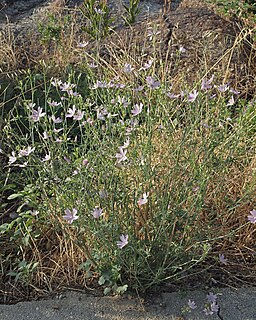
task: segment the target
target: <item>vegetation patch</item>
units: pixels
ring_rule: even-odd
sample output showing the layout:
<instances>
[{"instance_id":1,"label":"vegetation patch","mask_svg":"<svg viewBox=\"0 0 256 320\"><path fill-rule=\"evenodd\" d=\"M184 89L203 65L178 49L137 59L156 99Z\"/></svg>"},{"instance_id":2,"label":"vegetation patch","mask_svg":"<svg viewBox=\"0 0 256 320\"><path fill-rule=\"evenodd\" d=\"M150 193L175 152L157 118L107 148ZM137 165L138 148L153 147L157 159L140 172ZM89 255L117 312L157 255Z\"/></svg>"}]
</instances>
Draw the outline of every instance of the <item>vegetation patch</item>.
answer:
<instances>
[{"instance_id":1,"label":"vegetation patch","mask_svg":"<svg viewBox=\"0 0 256 320\"><path fill-rule=\"evenodd\" d=\"M251 53L247 57L246 82L242 78L245 74L232 69L229 62L224 73L221 57L216 61L207 60L207 54L200 60L206 63L195 70L195 74L187 76L182 58L191 53L171 36L169 43L172 54L157 42L161 31L157 25L151 25L145 30L144 46L123 48L118 45L118 32L115 39L106 2L92 0L77 8L80 15L59 12L49 15L48 24L38 24L38 61L29 60L33 55L27 55L28 62L22 68L0 53L0 66L4 75L1 81L0 192L0 238L1 294L4 302L20 297L47 293L66 287L85 287L102 288L104 294L121 294L128 290L145 291L157 285L172 283L194 282L203 274L207 283L227 284L255 282L256 165L256 112L255 90L250 85L254 80L255 45L253 41L254 30L244 28L227 50L234 52L246 41ZM132 1L125 8L126 14L125 22L131 29L139 10L139 1ZM11 35L3 40L5 52L16 57ZM86 19L85 27L76 29L75 20L78 16Z\"/></svg>"}]
</instances>

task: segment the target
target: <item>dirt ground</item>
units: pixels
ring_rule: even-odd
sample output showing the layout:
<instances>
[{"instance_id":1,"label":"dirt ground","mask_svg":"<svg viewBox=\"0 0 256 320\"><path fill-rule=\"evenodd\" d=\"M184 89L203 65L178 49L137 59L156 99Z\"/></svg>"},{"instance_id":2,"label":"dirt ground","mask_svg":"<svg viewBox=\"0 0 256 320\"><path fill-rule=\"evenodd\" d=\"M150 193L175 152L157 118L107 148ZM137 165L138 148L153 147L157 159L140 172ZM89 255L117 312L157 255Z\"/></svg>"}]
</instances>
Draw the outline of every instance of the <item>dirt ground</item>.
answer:
<instances>
[{"instance_id":1,"label":"dirt ground","mask_svg":"<svg viewBox=\"0 0 256 320\"><path fill-rule=\"evenodd\" d=\"M186 81L190 82L195 81L194 76L207 65L210 75L216 72L224 75L223 81L230 81L236 83L235 87L250 96L251 88L255 87L256 61L255 49L251 44L251 39L246 34L240 21L231 21L216 13L215 7L211 6L204 0L141 0L138 14L135 24L129 27L125 26L122 16L124 12L123 4L129 5L129 0L107 0L111 16L115 18L114 27L114 34L101 43L101 51L109 62L114 63L112 48L129 52L134 51L137 57L145 54L149 57L153 55L153 50L157 50L164 59L167 54L170 61L174 65L179 54L179 70L171 70L173 79L181 71L186 74ZM47 22L47 16L53 9L65 14L75 12L78 18L76 22L77 31L80 27L80 34L75 34L75 39L83 42L82 27L87 23L77 9L82 4L83 0L5 0L0 6L0 30L4 31L7 35L13 32L16 38L17 47L22 47L23 52L21 56L29 56L26 51L31 52L31 44L41 41L37 26L41 20ZM157 46L153 47L148 42L145 49L145 41L148 37L150 30L157 29ZM94 52L95 45L92 41L87 49ZM37 61L37 53L32 53L32 60ZM109 49L108 43L112 43ZM180 55L179 49L183 50Z\"/></svg>"}]
</instances>

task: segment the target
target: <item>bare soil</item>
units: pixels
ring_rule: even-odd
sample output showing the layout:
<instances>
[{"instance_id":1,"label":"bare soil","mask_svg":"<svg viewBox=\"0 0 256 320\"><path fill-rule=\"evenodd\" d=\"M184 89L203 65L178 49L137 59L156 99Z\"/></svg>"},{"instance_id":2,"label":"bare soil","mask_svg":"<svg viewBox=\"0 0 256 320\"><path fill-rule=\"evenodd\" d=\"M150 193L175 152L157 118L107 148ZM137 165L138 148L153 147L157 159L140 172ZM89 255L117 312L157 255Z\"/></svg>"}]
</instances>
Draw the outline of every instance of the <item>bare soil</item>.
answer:
<instances>
[{"instance_id":1,"label":"bare soil","mask_svg":"<svg viewBox=\"0 0 256 320\"><path fill-rule=\"evenodd\" d=\"M144 56L146 60L151 57L156 48L164 60L166 57L172 64L168 71L173 78L181 73L186 74L186 81L190 82L195 81L194 76L207 66L209 74L218 73L225 77L222 81L231 81L236 83L236 87L250 96L252 89L256 87L255 78L256 73L255 48L252 44L252 39L246 34L240 21L230 21L217 14L213 7L204 0L140 0L140 12L134 25L127 27L121 17L125 13L123 4L129 5L129 0L108 0L111 15L115 18L114 28L116 32L101 43L101 54L111 63L115 63L113 56L113 47L120 51L133 52L138 57ZM20 49L23 61L21 65L31 67L30 62L43 58L38 55L40 49L31 49L35 43L39 43L40 37L38 30L39 21L47 23L47 15L55 10L64 15L72 12L76 13L76 30L80 30L80 34L75 32L74 37L79 41L83 39L82 27L87 23L77 9L82 4L83 0L5 0L0 6L0 30L7 33L14 32L16 47ZM150 43L148 35L151 29L157 31L157 43ZM95 43L91 42L88 48L89 52L95 52ZM179 69L174 67L178 56L179 62ZM184 52L179 52L180 48L185 48Z\"/></svg>"},{"instance_id":2,"label":"bare soil","mask_svg":"<svg viewBox=\"0 0 256 320\"><path fill-rule=\"evenodd\" d=\"M124 12L123 4L128 4L130 0L108 0L111 15L115 18L115 33L103 43L101 49L107 59L114 63L112 53L108 45L115 46L121 50L133 48L138 56L145 55L148 59L155 48L148 42L148 34L150 29L157 29L158 34L157 49L164 58L167 54L170 61L177 59L177 53L182 48L186 49L180 56L179 70L171 70L173 77L182 70L187 74L187 81L194 81L193 77L198 70L205 68L205 64L208 64L209 73L213 73L217 70L224 75L224 79L235 81L237 86L255 87L255 49L250 44L250 39L242 34L242 23L225 19L216 13L213 7L208 4L203 0L140 0L140 12L134 25L130 27L125 26L122 16ZM77 7L82 4L84 0L5 0L0 6L0 30L12 31L18 39L18 47L27 41L31 47L31 42L25 39L33 39L32 43L38 41L38 21L47 21L47 14L53 10L62 10L63 14L77 12ZM76 23L84 26L85 20L81 16ZM93 41L87 49L93 51ZM77 34L77 39L82 39L81 35ZM241 36L237 45L237 36ZM33 37L28 38L31 33Z\"/></svg>"}]
</instances>

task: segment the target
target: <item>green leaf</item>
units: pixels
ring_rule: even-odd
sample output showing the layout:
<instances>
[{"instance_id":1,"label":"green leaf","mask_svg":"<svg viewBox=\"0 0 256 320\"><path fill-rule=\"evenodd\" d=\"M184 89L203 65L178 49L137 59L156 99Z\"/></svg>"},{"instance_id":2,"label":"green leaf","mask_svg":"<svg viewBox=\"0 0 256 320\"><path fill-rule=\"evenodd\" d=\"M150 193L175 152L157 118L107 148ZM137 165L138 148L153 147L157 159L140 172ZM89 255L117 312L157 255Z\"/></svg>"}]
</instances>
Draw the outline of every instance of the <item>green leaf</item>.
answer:
<instances>
[{"instance_id":1,"label":"green leaf","mask_svg":"<svg viewBox=\"0 0 256 320\"><path fill-rule=\"evenodd\" d=\"M103 285L104 284L106 280L104 276L101 276L99 279L98 283L100 284L98 285Z\"/></svg>"},{"instance_id":2,"label":"green leaf","mask_svg":"<svg viewBox=\"0 0 256 320\"><path fill-rule=\"evenodd\" d=\"M1 186L0 189L2 192L8 190L13 189L17 186L14 184L7 184L9 185Z\"/></svg>"},{"instance_id":3,"label":"green leaf","mask_svg":"<svg viewBox=\"0 0 256 320\"><path fill-rule=\"evenodd\" d=\"M109 294L111 292L111 288L110 287L106 287L104 290L103 294L104 292L104 296L105 295Z\"/></svg>"},{"instance_id":4,"label":"green leaf","mask_svg":"<svg viewBox=\"0 0 256 320\"><path fill-rule=\"evenodd\" d=\"M126 285L121 286L117 287L116 292L118 294L122 294L127 291L128 287L127 283Z\"/></svg>"},{"instance_id":5,"label":"green leaf","mask_svg":"<svg viewBox=\"0 0 256 320\"><path fill-rule=\"evenodd\" d=\"M11 195L6 199L10 200L15 199L23 195L21 194L13 194Z\"/></svg>"},{"instance_id":6,"label":"green leaf","mask_svg":"<svg viewBox=\"0 0 256 320\"><path fill-rule=\"evenodd\" d=\"M9 271L11 272L7 273L8 276L17 276L18 273L13 271Z\"/></svg>"}]
</instances>

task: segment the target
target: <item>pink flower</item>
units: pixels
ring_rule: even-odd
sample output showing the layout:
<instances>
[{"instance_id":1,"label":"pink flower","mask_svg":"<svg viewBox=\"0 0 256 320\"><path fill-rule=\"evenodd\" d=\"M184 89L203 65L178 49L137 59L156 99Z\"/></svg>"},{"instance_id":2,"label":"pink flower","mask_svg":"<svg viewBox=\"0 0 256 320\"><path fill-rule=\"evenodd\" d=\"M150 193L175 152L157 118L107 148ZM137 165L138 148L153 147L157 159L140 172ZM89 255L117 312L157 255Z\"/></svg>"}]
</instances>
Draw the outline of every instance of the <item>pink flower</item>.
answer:
<instances>
[{"instance_id":1,"label":"pink flower","mask_svg":"<svg viewBox=\"0 0 256 320\"><path fill-rule=\"evenodd\" d=\"M95 219L97 219L101 216L103 215L103 209L99 208L95 207L97 208L94 208L92 214Z\"/></svg>"},{"instance_id":2,"label":"pink flower","mask_svg":"<svg viewBox=\"0 0 256 320\"><path fill-rule=\"evenodd\" d=\"M176 98L180 97L180 94L176 94L168 92L166 95L170 98L172 99L176 99Z\"/></svg>"},{"instance_id":3,"label":"pink flower","mask_svg":"<svg viewBox=\"0 0 256 320\"><path fill-rule=\"evenodd\" d=\"M35 149L36 148L32 148L29 146L28 145L27 149L20 150L20 151L18 155L20 157L25 156L29 156L31 152L32 153Z\"/></svg>"},{"instance_id":4,"label":"pink flower","mask_svg":"<svg viewBox=\"0 0 256 320\"><path fill-rule=\"evenodd\" d=\"M151 89L156 89L160 87L160 82L155 80L152 76L147 76L146 79L146 81L148 85Z\"/></svg>"},{"instance_id":5,"label":"pink flower","mask_svg":"<svg viewBox=\"0 0 256 320\"><path fill-rule=\"evenodd\" d=\"M73 115L73 119L76 120L80 121L80 119L81 121L84 115L84 111L78 110L77 110L76 114Z\"/></svg>"},{"instance_id":6,"label":"pink flower","mask_svg":"<svg viewBox=\"0 0 256 320\"><path fill-rule=\"evenodd\" d=\"M75 169L72 174L72 176L78 175L79 173L79 169Z\"/></svg>"},{"instance_id":7,"label":"pink flower","mask_svg":"<svg viewBox=\"0 0 256 320\"><path fill-rule=\"evenodd\" d=\"M119 147L119 153L116 154L117 162L117 163L121 163L123 161L127 160L126 153L127 153L127 149L123 149L122 147Z\"/></svg>"},{"instance_id":8,"label":"pink flower","mask_svg":"<svg viewBox=\"0 0 256 320\"><path fill-rule=\"evenodd\" d=\"M143 90L144 88L144 86L139 86L133 90L137 91L135 92L139 92Z\"/></svg>"},{"instance_id":9,"label":"pink flower","mask_svg":"<svg viewBox=\"0 0 256 320\"><path fill-rule=\"evenodd\" d=\"M130 143L129 138L124 142L124 145L120 147L123 149L129 148L128 147Z\"/></svg>"},{"instance_id":10,"label":"pink flower","mask_svg":"<svg viewBox=\"0 0 256 320\"><path fill-rule=\"evenodd\" d=\"M222 264L227 265L228 263L227 264L227 260L224 255L225 254L219 254L219 259Z\"/></svg>"},{"instance_id":11,"label":"pink flower","mask_svg":"<svg viewBox=\"0 0 256 320\"><path fill-rule=\"evenodd\" d=\"M28 161L24 162L23 164L19 164L18 167L24 168L25 167L28 165Z\"/></svg>"},{"instance_id":12,"label":"pink flower","mask_svg":"<svg viewBox=\"0 0 256 320\"><path fill-rule=\"evenodd\" d=\"M151 28L147 28L150 29L147 36L148 36L150 41L152 41L159 33L160 35L160 31L157 31L156 28L155 28L149 27Z\"/></svg>"},{"instance_id":13,"label":"pink flower","mask_svg":"<svg viewBox=\"0 0 256 320\"><path fill-rule=\"evenodd\" d=\"M179 47L179 52L181 53L185 53L186 51L186 49L182 46Z\"/></svg>"},{"instance_id":14,"label":"pink flower","mask_svg":"<svg viewBox=\"0 0 256 320\"><path fill-rule=\"evenodd\" d=\"M91 124L89 125L94 125L94 123L93 119L89 118L86 120L86 123Z\"/></svg>"},{"instance_id":15,"label":"pink flower","mask_svg":"<svg viewBox=\"0 0 256 320\"><path fill-rule=\"evenodd\" d=\"M43 133L43 139L46 140L50 137L49 135L45 130Z\"/></svg>"},{"instance_id":16,"label":"pink flower","mask_svg":"<svg viewBox=\"0 0 256 320\"><path fill-rule=\"evenodd\" d=\"M136 104L133 110L131 110L132 115L135 116L139 115L142 111L143 105L141 102L140 105Z\"/></svg>"},{"instance_id":17,"label":"pink flower","mask_svg":"<svg viewBox=\"0 0 256 320\"><path fill-rule=\"evenodd\" d=\"M190 102L194 102L196 99L198 95L198 92L195 90L194 89L192 93L191 91L188 95L188 101Z\"/></svg>"},{"instance_id":18,"label":"pink flower","mask_svg":"<svg viewBox=\"0 0 256 320\"><path fill-rule=\"evenodd\" d=\"M106 108L102 107L97 108L95 109L97 113L97 119L104 121L106 117L107 115L108 117L108 112Z\"/></svg>"},{"instance_id":19,"label":"pink flower","mask_svg":"<svg viewBox=\"0 0 256 320\"><path fill-rule=\"evenodd\" d=\"M144 70L148 69L152 66L153 62L153 60L151 59L149 60L147 61L149 62L144 63L144 69L143 67Z\"/></svg>"},{"instance_id":20,"label":"pink flower","mask_svg":"<svg viewBox=\"0 0 256 320\"><path fill-rule=\"evenodd\" d=\"M64 131L64 128L60 128L58 129L54 128L53 131L54 133L58 133L62 131L63 129Z\"/></svg>"},{"instance_id":21,"label":"pink flower","mask_svg":"<svg viewBox=\"0 0 256 320\"><path fill-rule=\"evenodd\" d=\"M64 156L63 158L69 165L71 163L71 159L66 156Z\"/></svg>"},{"instance_id":22,"label":"pink flower","mask_svg":"<svg viewBox=\"0 0 256 320\"><path fill-rule=\"evenodd\" d=\"M221 92L227 92L225 91L229 90L229 85L228 84L224 84L219 86L218 85L218 90Z\"/></svg>"},{"instance_id":23,"label":"pink flower","mask_svg":"<svg viewBox=\"0 0 256 320\"><path fill-rule=\"evenodd\" d=\"M148 194L147 193L143 193L143 194L142 198L139 198L138 202L137 202L139 206L146 204L148 201Z\"/></svg>"},{"instance_id":24,"label":"pink flower","mask_svg":"<svg viewBox=\"0 0 256 320\"><path fill-rule=\"evenodd\" d=\"M212 75L212 76L209 80L205 79L202 80L201 87L202 90L207 90L212 88L212 85L211 84L214 78L214 75Z\"/></svg>"},{"instance_id":25,"label":"pink flower","mask_svg":"<svg viewBox=\"0 0 256 320\"><path fill-rule=\"evenodd\" d=\"M51 117L51 118L54 124L57 124L62 123L62 119L58 117L57 119L53 114Z\"/></svg>"},{"instance_id":26,"label":"pink flower","mask_svg":"<svg viewBox=\"0 0 256 320\"><path fill-rule=\"evenodd\" d=\"M62 104L61 103L60 101L59 103L55 101L50 102L49 100L48 103L48 104L53 107L56 107Z\"/></svg>"},{"instance_id":27,"label":"pink flower","mask_svg":"<svg viewBox=\"0 0 256 320\"><path fill-rule=\"evenodd\" d=\"M249 221L254 224L255 222L256 224L256 210L254 209L251 211L250 212L251 215L248 215L248 221Z\"/></svg>"},{"instance_id":28,"label":"pink flower","mask_svg":"<svg viewBox=\"0 0 256 320\"><path fill-rule=\"evenodd\" d=\"M188 303L189 308L193 310L193 309L197 308L196 304L193 300L192 302L189 298Z\"/></svg>"},{"instance_id":29,"label":"pink flower","mask_svg":"<svg viewBox=\"0 0 256 320\"><path fill-rule=\"evenodd\" d=\"M81 95L77 92L72 91L74 90L68 90L67 92L69 96L80 97Z\"/></svg>"},{"instance_id":30,"label":"pink flower","mask_svg":"<svg viewBox=\"0 0 256 320\"><path fill-rule=\"evenodd\" d=\"M32 112L31 118L34 122L38 122L40 119L40 118L45 116L47 114L41 111L44 110L40 107L39 106L37 110L33 109Z\"/></svg>"},{"instance_id":31,"label":"pink flower","mask_svg":"<svg viewBox=\"0 0 256 320\"><path fill-rule=\"evenodd\" d=\"M211 315L213 315L213 311L212 311L207 308L203 309L203 311L204 312L206 316Z\"/></svg>"},{"instance_id":32,"label":"pink flower","mask_svg":"<svg viewBox=\"0 0 256 320\"><path fill-rule=\"evenodd\" d=\"M107 81L102 81L96 80L96 83L90 88L93 90L100 88L107 88L108 86L106 82Z\"/></svg>"},{"instance_id":33,"label":"pink flower","mask_svg":"<svg viewBox=\"0 0 256 320\"><path fill-rule=\"evenodd\" d=\"M89 42L80 42L82 43L78 43L77 46L79 48L83 48L87 46Z\"/></svg>"},{"instance_id":34,"label":"pink flower","mask_svg":"<svg viewBox=\"0 0 256 320\"><path fill-rule=\"evenodd\" d=\"M127 245L128 243L128 235L126 235L122 234L120 237L120 241L117 241L117 246L121 249Z\"/></svg>"},{"instance_id":35,"label":"pink flower","mask_svg":"<svg viewBox=\"0 0 256 320\"><path fill-rule=\"evenodd\" d=\"M124 66L123 71L126 73L131 73L134 69L131 65L131 64L126 63Z\"/></svg>"},{"instance_id":36,"label":"pink flower","mask_svg":"<svg viewBox=\"0 0 256 320\"><path fill-rule=\"evenodd\" d=\"M87 166L89 164L89 160L87 159L83 159L82 164L83 166Z\"/></svg>"},{"instance_id":37,"label":"pink flower","mask_svg":"<svg viewBox=\"0 0 256 320\"><path fill-rule=\"evenodd\" d=\"M219 305L215 302L211 304L211 311L217 313L219 310Z\"/></svg>"},{"instance_id":38,"label":"pink flower","mask_svg":"<svg viewBox=\"0 0 256 320\"><path fill-rule=\"evenodd\" d=\"M217 295L212 293L211 291L208 295L207 293L207 298L208 302L212 304L212 303L216 303L217 299Z\"/></svg>"},{"instance_id":39,"label":"pink flower","mask_svg":"<svg viewBox=\"0 0 256 320\"><path fill-rule=\"evenodd\" d=\"M75 115L76 111L76 106L74 105L73 104L72 108L68 108L68 113L66 115L67 118L72 117Z\"/></svg>"},{"instance_id":40,"label":"pink flower","mask_svg":"<svg viewBox=\"0 0 256 320\"><path fill-rule=\"evenodd\" d=\"M54 78L52 82L51 80L51 84L56 87L60 86L62 83L62 81L58 79L55 78L55 80Z\"/></svg>"},{"instance_id":41,"label":"pink flower","mask_svg":"<svg viewBox=\"0 0 256 320\"><path fill-rule=\"evenodd\" d=\"M61 91L68 91L73 89L76 85L74 84L68 83L70 82L64 82L66 83L62 83L60 86Z\"/></svg>"},{"instance_id":42,"label":"pink flower","mask_svg":"<svg viewBox=\"0 0 256 320\"><path fill-rule=\"evenodd\" d=\"M232 95L227 104L227 106L233 106L235 103L234 96Z\"/></svg>"},{"instance_id":43,"label":"pink flower","mask_svg":"<svg viewBox=\"0 0 256 320\"><path fill-rule=\"evenodd\" d=\"M90 63L87 65L91 68L97 68L98 67L97 64L96 65L93 61L92 63Z\"/></svg>"},{"instance_id":44,"label":"pink flower","mask_svg":"<svg viewBox=\"0 0 256 320\"><path fill-rule=\"evenodd\" d=\"M14 163L15 161L16 163L17 158L14 151L13 150L10 157L9 155L9 160L8 165L10 165Z\"/></svg>"},{"instance_id":45,"label":"pink flower","mask_svg":"<svg viewBox=\"0 0 256 320\"><path fill-rule=\"evenodd\" d=\"M229 89L230 93L232 93L236 95L238 95L240 92L239 91L232 88Z\"/></svg>"},{"instance_id":46,"label":"pink flower","mask_svg":"<svg viewBox=\"0 0 256 320\"><path fill-rule=\"evenodd\" d=\"M122 97L122 99L119 95L117 98L118 103L124 105L122 106L126 108L128 106L128 102L125 97Z\"/></svg>"},{"instance_id":47,"label":"pink flower","mask_svg":"<svg viewBox=\"0 0 256 320\"><path fill-rule=\"evenodd\" d=\"M77 209L73 208L71 212L69 209L66 209L65 211L65 215L63 216L64 220L65 220L70 224L74 221L78 219L79 217L77 215Z\"/></svg>"},{"instance_id":48,"label":"pink flower","mask_svg":"<svg viewBox=\"0 0 256 320\"><path fill-rule=\"evenodd\" d=\"M51 158L50 152L49 154L46 154L42 161L45 162L50 160Z\"/></svg>"}]
</instances>

